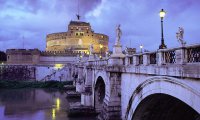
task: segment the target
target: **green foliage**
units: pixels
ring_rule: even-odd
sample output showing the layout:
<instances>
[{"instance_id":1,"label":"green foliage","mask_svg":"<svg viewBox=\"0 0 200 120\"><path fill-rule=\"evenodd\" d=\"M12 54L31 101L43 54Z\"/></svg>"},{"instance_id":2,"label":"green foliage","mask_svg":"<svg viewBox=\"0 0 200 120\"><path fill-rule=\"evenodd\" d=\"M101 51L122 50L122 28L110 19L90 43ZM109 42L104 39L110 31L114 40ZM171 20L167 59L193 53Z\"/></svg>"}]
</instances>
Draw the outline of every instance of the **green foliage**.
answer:
<instances>
[{"instance_id":1,"label":"green foliage","mask_svg":"<svg viewBox=\"0 0 200 120\"><path fill-rule=\"evenodd\" d=\"M66 82L52 81L43 82L35 81L14 81L0 80L0 88L14 89L23 88L50 88L63 89L64 85L69 85L73 83L67 81Z\"/></svg>"},{"instance_id":2,"label":"green foliage","mask_svg":"<svg viewBox=\"0 0 200 120\"><path fill-rule=\"evenodd\" d=\"M0 51L0 61L6 61L7 59L6 53L2 51Z\"/></svg>"}]
</instances>

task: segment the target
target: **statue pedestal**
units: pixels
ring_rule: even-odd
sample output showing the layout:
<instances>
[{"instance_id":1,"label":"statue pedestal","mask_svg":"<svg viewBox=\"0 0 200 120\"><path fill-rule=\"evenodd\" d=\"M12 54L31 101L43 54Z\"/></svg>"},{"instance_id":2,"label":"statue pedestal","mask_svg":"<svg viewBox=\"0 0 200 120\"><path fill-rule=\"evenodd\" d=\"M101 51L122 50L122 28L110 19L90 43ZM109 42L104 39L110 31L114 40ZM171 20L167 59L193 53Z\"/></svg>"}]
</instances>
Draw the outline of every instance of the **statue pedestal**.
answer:
<instances>
[{"instance_id":1,"label":"statue pedestal","mask_svg":"<svg viewBox=\"0 0 200 120\"><path fill-rule=\"evenodd\" d=\"M122 46L120 45L114 45L113 48L113 55L112 53L111 58L124 58L125 56L122 52Z\"/></svg>"},{"instance_id":2,"label":"statue pedestal","mask_svg":"<svg viewBox=\"0 0 200 120\"><path fill-rule=\"evenodd\" d=\"M122 46L120 45L114 45L113 49L113 53L110 58L108 62L108 64L113 65L123 65L124 61L123 63L123 59L125 56L122 52Z\"/></svg>"}]
</instances>

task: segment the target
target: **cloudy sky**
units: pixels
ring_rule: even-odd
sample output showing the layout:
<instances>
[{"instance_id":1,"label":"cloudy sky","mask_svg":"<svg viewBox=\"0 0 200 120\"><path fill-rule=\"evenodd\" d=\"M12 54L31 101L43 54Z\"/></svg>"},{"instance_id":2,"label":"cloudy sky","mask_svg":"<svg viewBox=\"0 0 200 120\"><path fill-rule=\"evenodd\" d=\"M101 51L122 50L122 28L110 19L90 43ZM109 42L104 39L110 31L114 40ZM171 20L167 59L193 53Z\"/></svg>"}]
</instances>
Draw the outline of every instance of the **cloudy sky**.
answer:
<instances>
[{"instance_id":1,"label":"cloudy sky","mask_svg":"<svg viewBox=\"0 0 200 120\"><path fill-rule=\"evenodd\" d=\"M123 33L122 40L122 45L125 46L139 48L139 45L143 45L145 49L152 51L157 49L160 44L160 23L159 12L162 8L168 13L164 19L164 32L165 42L168 48L177 47L179 45L176 39L176 33L181 25L185 31L185 35L184 37L188 44L200 44L200 27L199 23L200 19L200 0L80 0L80 10L81 20L88 22L90 22L95 32L107 34L109 37L109 46L111 50L115 39L115 29L117 24L121 24L121 28ZM11 48L23 48L23 40L25 48L29 49L32 48L38 48L41 50L45 50L46 35L50 33L67 31L67 25L72 20L76 20L77 6L77 0L0 0L0 50L5 50Z\"/></svg>"}]
</instances>

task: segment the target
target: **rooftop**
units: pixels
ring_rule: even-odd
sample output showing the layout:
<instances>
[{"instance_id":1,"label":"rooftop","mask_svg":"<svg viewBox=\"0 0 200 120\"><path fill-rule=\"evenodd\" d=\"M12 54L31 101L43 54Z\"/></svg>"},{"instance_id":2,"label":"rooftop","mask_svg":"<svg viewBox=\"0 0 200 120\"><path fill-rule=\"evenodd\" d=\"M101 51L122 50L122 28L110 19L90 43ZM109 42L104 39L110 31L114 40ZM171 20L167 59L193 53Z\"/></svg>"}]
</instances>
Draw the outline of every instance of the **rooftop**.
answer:
<instances>
[{"instance_id":1,"label":"rooftop","mask_svg":"<svg viewBox=\"0 0 200 120\"><path fill-rule=\"evenodd\" d=\"M70 24L69 25L84 26L90 26L90 24L86 22L78 21L70 21Z\"/></svg>"}]
</instances>

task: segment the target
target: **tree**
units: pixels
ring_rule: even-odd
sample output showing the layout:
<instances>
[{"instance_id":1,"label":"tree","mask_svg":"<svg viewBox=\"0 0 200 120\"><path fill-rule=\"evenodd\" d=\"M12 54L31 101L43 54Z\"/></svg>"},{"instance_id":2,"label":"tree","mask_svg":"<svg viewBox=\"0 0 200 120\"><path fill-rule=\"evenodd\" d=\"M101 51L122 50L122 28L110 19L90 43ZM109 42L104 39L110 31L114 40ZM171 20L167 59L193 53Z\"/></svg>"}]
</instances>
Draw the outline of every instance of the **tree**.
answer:
<instances>
[{"instance_id":1,"label":"tree","mask_svg":"<svg viewBox=\"0 0 200 120\"><path fill-rule=\"evenodd\" d=\"M5 52L1 51L0 52L0 61L6 61L7 60L7 56Z\"/></svg>"}]
</instances>

